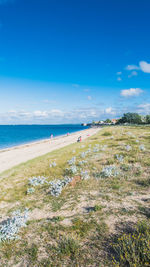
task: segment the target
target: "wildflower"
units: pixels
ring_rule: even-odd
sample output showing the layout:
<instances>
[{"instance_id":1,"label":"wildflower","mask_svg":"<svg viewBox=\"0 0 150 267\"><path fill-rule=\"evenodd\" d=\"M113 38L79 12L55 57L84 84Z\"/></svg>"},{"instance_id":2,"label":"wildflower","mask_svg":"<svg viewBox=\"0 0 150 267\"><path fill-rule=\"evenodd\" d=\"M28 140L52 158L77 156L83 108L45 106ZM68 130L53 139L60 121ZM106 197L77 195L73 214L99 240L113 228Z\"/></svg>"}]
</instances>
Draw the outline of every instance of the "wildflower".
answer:
<instances>
[{"instance_id":1,"label":"wildflower","mask_svg":"<svg viewBox=\"0 0 150 267\"><path fill-rule=\"evenodd\" d=\"M13 240L18 239L17 233L19 232L20 228L25 227L26 227L26 223L28 219L28 209L25 209L24 214L21 214L20 210L13 212L12 217L9 218L1 223L0 228L0 242L2 241L9 240Z\"/></svg>"},{"instance_id":2,"label":"wildflower","mask_svg":"<svg viewBox=\"0 0 150 267\"><path fill-rule=\"evenodd\" d=\"M127 151L129 151L133 148L129 145L127 145L126 148Z\"/></svg>"},{"instance_id":3,"label":"wildflower","mask_svg":"<svg viewBox=\"0 0 150 267\"><path fill-rule=\"evenodd\" d=\"M32 188L28 188L27 190L27 194L32 194L35 190L35 189L31 187Z\"/></svg>"},{"instance_id":4,"label":"wildflower","mask_svg":"<svg viewBox=\"0 0 150 267\"><path fill-rule=\"evenodd\" d=\"M73 159L68 160L68 162L66 162L70 165L76 164L75 163L76 161L76 157L71 158Z\"/></svg>"},{"instance_id":5,"label":"wildflower","mask_svg":"<svg viewBox=\"0 0 150 267\"><path fill-rule=\"evenodd\" d=\"M95 146L94 148L93 146L93 151L94 153L99 152L99 146Z\"/></svg>"},{"instance_id":6,"label":"wildflower","mask_svg":"<svg viewBox=\"0 0 150 267\"><path fill-rule=\"evenodd\" d=\"M81 176L82 180L86 180L90 178L89 173L86 169L85 171L81 171Z\"/></svg>"},{"instance_id":7,"label":"wildflower","mask_svg":"<svg viewBox=\"0 0 150 267\"><path fill-rule=\"evenodd\" d=\"M124 157L122 155L118 155L117 153L116 157L117 159L120 163L123 162Z\"/></svg>"},{"instance_id":8,"label":"wildflower","mask_svg":"<svg viewBox=\"0 0 150 267\"><path fill-rule=\"evenodd\" d=\"M61 194L63 188L69 184L72 180L73 179L69 177L65 177L63 180L57 179L59 180L55 180L49 183L51 185L50 192L51 195L57 197Z\"/></svg>"},{"instance_id":9,"label":"wildflower","mask_svg":"<svg viewBox=\"0 0 150 267\"><path fill-rule=\"evenodd\" d=\"M102 147L101 145L101 150L104 151L105 151L105 150L107 147L107 145L103 145Z\"/></svg>"},{"instance_id":10,"label":"wildflower","mask_svg":"<svg viewBox=\"0 0 150 267\"><path fill-rule=\"evenodd\" d=\"M67 174L70 175L68 174L72 175L77 173L77 169L76 165L72 165L70 168L66 168L65 173L66 171L66 175Z\"/></svg>"},{"instance_id":11,"label":"wildflower","mask_svg":"<svg viewBox=\"0 0 150 267\"><path fill-rule=\"evenodd\" d=\"M52 162L49 166L50 168L55 167L57 166L56 162Z\"/></svg>"},{"instance_id":12,"label":"wildflower","mask_svg":"<svg viewBox=\"0 0 150 267\"><path fill-rule=\"evenodd\" d=\"M116 166L112 166L114 165L110 166L107 166L103 168L101 174L100 172L101 175L99 176L104 177L116 177L119 173L118 168L117 170Z\"/></svg>"},{"instance_id":13,"label":"wildflower","mask_svg":"<svg viewBox=\"0 0 150 267\"><path fill-rule=\"evenodd\" d=\"M81 160L83 161L79 161L78 164L80 166L81 166L87 163L87 161L85 160Z\"/></svg>"},{"instance_id":14,"label":"wildflower","mask_svg":"<svg viewBox=\"0 0 150 267\"><path fill-rule=\"evenodd\" d=\"M139 147L140 150L143 151L145 150L145 147L142 143Z\"/></svg>"},{"instance_id":15,"label":"wildflower","mask_svg":"<svg viewBox=\"0 0 150 267\"><path fill-rule=\"evenodd\" d=\"M87 157L86 156L86 153L84 152L83 152L79 155L83 158Z\"/></svg>"},{"instance_id":16,"label":"wildflower","mask_svg":"<svg viewBox=\"0 0 150 267\"><path fill-rule=\"evenodd\" d=\"M31 185L35 187L36 186L42 185L47 182L45 177L43 176L37 176L39 177L35 177L29 178L29 185Z\"/></svg>"}]
</instances>

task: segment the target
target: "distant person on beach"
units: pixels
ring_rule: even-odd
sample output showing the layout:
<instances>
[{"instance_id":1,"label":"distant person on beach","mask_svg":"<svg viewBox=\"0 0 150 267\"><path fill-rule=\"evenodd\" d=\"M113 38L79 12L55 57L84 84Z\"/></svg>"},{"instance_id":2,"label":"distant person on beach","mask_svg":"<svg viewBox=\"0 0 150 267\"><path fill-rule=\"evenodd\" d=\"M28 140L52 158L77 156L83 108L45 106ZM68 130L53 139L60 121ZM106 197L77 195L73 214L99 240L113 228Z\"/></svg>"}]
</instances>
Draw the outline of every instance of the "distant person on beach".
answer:
<instances>
[{"instance_id":1,"label":"distant person on beach","mask_svg":"<svg viewBox=\"0 0 150 267\"><path fill-rule=\"evenodd\" d=\"M78 136L77 142L81 142L82 140L81 135L79 138Z\"/></svg>"},{"instance_id":2,"label":"distant person on beach","mask_svg":"<svg viewBox=\"0 0 150 267\"><path fill-rule=\"evenodd\" d=\"M69 136L69 132L68 131L67 136Z\"/></svg>"},{"instance_id":3,"label":"distant person on beach","mask_svg":"<svg viewBox=\"0 0 150 267\"><path fill-rule=\"evenodd\" d=\"M53 134L51 134L50 137L50 139L53 139Z\"/></svg>"}]
</instances>

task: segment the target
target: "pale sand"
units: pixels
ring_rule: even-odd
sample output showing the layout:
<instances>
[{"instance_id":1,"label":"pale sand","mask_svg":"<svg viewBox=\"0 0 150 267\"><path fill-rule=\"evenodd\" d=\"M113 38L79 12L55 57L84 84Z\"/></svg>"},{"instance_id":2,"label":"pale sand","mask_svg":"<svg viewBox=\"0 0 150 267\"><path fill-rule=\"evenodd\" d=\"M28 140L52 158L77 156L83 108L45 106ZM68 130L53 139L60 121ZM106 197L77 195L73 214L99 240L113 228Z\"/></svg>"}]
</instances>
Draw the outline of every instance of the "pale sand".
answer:
<instances>
[{"instance_id":1,"label":"pale sand","mask_svg":"<svg viewBox=\"0 0 150 267\"><path fill-rule=\"evenodd\" d=\"M27 161L43 155L55 150L77 142L77 138L82 135L82 140L84 140L90 136L97 133L100 129L96 128L91 128L82 131L73 133L68 136L61 136L56 138L43 140L41 141L36 142L18 146L11 148L3 150L0 150L0 173L1 173L11 168Z\"/></svg>"}]
</instances>

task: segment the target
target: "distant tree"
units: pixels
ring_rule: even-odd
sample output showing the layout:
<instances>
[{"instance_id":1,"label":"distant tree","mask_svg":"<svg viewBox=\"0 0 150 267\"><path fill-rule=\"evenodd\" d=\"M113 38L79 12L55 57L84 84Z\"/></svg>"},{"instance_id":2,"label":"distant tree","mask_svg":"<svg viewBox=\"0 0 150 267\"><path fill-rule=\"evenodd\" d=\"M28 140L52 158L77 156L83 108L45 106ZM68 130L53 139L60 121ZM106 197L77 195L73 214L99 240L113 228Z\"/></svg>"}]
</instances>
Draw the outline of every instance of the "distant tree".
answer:
<instances>
[{"instance_id":1,"label":"distant tree","mask_svg":"<svg viewBox=\"0 0 150 267\"><path fill-rule=\"evenodd\" d=\"M117 122L120 123L130 123L137 124L141 124L142 122L141 116L137 113L125 113L122 118Z\"/></svg>"},{"instance_id":2,"label":"distant tree","mask_svg":"<svg viewBox=\"0 0 150 267\"><path fill-rule=\"evenodd\" d=\"M150 115L146 115L146 123L149 124L150 124Z\"/></svg>"},{"instance_id":3,"label":"distant tree","mask_svg":"<svg viewBox=\"0 0 150 267\"><path fill-rule=\"evenodd\" d=\"M105 122L106 123L110 123L113 122L109 119L106 119Z\"/></svg>"}]
</instances>

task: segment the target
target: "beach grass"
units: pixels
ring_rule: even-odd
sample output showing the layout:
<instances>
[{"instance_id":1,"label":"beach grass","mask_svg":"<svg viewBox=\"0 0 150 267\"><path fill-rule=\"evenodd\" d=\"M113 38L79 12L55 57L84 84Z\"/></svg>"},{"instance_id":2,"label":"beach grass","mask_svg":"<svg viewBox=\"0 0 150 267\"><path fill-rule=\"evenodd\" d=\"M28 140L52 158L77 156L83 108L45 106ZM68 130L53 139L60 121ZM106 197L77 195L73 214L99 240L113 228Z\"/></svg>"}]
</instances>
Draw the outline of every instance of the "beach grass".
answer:
<instances>
[{"instance_id":1,"label":"beach grass","mask_svg":"<svg viewBox=\"0 0 150 267\"><path fill-rule=\"evenodd\" d=\"M138 127L134 126L112 126L104 128L95 135L80 143L76 143L55 151L22 164L1 174L0 199L1 221L11 216L12 212L19 209L21 211L28 207L29 211L29 218L27 222L27 226L21 228L18 234L20 238L17 240L7 240L0 242L0 266L93 266L150 266L150 260L148 256L142 259L139 257L134 257L130 253L126 257L128 240L132 245L133 250L135 245L137 249L137 255L142 255L139 253L150 253L150 248L148 247L140 252L138 245L139 243L139 234L142 230L142 238L141 248L145 242L150 242L149 236L150 208L150 127L142 126ZM69 168L68 161L74 157L76 157L77 174L72 175L72 182L62 189L61 194L57 197L51 195L50 186L49 182L60 179L63 180L66 173L66 168ZM35 187L35 191L30 194L27 193L29 186L29 178L35 177L44 176L48 182ZM81 172L88 172L90 178L86 179L82 179ZM79 167L79 161L87 160L84 164ZM131 235L136 237L138 242L133 242ZM55 161L56 166L49 166ZM123 246L124 252L119 250ZM84 153L89 150L85 156Z\"/></svg>"}]
</instances>

